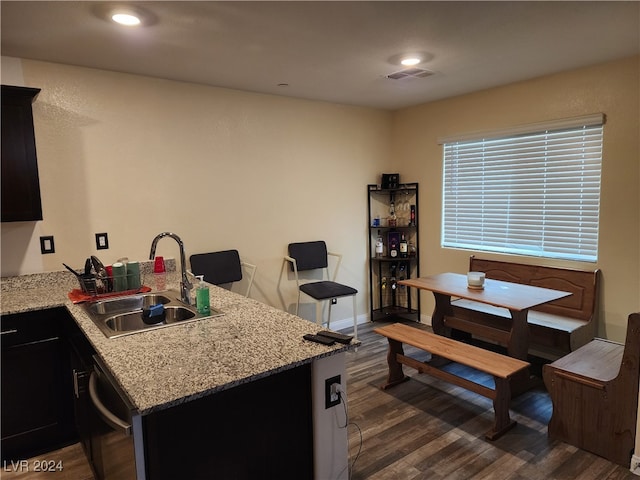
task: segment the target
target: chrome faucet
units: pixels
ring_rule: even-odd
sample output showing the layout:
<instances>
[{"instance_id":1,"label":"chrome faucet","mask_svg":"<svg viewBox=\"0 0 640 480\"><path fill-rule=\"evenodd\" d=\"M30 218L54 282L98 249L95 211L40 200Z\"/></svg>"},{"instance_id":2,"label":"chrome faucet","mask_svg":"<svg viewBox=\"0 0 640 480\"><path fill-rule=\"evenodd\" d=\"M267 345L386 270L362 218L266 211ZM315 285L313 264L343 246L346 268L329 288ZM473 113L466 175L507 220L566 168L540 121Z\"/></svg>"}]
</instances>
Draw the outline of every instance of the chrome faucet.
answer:
<instances>
[{"instance_id":1,"label":"chrome faucet","mask_svg":"<svg viewBox=\"0 0 640 480\"><path fill-rule=\"evenodd\" d=\"M181 295L181 301L187 305L191 305L190 296L190 292L193 287L187 276L186 262L185 255L184 245L180 237L173 233L169 232L164 232L159 234L153 239L151 247L149 259L152 260L155 258L155 253L157 244L160 239L167 236L173 238L178 243L180 251L181 275L180 289Z\"/></svg>"}]
</instances>

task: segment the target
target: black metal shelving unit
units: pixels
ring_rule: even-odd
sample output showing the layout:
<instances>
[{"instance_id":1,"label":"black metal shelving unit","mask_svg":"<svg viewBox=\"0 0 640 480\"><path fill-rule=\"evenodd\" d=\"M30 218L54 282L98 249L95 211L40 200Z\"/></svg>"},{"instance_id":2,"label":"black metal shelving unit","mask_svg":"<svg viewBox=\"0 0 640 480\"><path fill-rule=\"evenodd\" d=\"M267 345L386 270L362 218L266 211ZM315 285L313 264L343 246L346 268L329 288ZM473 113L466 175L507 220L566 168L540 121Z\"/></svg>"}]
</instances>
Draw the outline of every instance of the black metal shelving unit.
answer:
<instances>
[{"instance_id":1,"label":"black metal shelving unit","mask_svg":"<svg viewBox=\"0 0 640 480\"><path fill-rule=\"evenodd\" d=\"M403 183L394 188L383 188L379 185L368 185L368 220L369 236L368 240L369 254L370 317L372 321L389 320L399 320L420 321L420 298L418 290L396 284L399 280L419 277L419 272L418 183ZM404 234L409 244L409 254L406 258L389 256L388 233ZM375 248L378 231L384 237L384 251L382 256L376 256ZM397 217L395 226L389 224L390 209L393 202ZM380 220L380 225L375 225L374 220L378 216ZM412 205L415 213L410 215Z\"/></svg>"}]
</instances>

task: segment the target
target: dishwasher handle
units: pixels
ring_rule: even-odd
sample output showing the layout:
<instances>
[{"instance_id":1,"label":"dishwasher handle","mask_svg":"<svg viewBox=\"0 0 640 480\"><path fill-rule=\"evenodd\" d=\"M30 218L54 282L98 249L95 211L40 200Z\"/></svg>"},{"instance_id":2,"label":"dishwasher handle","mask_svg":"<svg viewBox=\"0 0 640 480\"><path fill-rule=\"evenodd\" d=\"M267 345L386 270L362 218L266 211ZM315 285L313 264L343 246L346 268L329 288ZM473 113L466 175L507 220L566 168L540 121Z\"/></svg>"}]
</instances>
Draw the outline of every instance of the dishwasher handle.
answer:
<instances>
[{"instance_id":1,"label":"dishwasher handle","mask_svg":"<svg viewBox=\"0 0 640 480\"><path fill-rule=\"evenodd\" d=\"M97 389L97 374L95 371L91 373L89 380L89 395L93 404L96 408L98 413L102 419L114 429L130 437L132 433L132 426L128 423L117 416L107 409L107 408L102 402L99 397Z\"/></svg>"}]
</instances>

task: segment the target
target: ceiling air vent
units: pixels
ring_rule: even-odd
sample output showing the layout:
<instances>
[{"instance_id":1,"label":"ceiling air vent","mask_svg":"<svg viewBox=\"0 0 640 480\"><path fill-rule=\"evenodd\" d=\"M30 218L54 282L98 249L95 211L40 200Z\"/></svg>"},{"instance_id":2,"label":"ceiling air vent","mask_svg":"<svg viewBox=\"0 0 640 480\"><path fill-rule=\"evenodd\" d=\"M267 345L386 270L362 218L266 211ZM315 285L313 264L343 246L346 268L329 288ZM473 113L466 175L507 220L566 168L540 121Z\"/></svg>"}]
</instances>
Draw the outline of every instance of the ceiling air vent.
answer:
<instances>
[{"instance_id":1,"label":"ceiling air vent","mask_svg":"<svg viewBox=\"0 0 640 480\"><path fill-rule=\"evenodd\" d=\"M428 70L417 68L410 68L395 72L388 75L387 74L387 78L396 80L410 77L419 78L424 78L433 75L434 72Z\"/></svg>"}]
</instances>

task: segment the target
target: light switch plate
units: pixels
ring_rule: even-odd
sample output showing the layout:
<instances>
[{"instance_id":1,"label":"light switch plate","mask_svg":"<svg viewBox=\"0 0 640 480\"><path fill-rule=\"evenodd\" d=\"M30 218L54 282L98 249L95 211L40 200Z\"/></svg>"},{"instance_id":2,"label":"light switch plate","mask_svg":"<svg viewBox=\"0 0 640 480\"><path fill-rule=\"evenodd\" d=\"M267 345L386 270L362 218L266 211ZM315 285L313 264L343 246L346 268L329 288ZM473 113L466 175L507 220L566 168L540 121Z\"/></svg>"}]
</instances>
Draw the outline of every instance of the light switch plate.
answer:
<instances>
[{"instance_id":1,"label":"light switch plate","mask_svg":"<svg viewBox=\"0 0 640 480\"><path fill-rule=\"evenodd\" d=\"M54 237L52 236L41 236L40 239L41 253L44 254L50 254L55 253Z\"/></svg>"},{"instance_id":2,"label":"light switch plate","mask_svg":"<svg viewBox=\"0 0 640 480\"><path fill-rule=\"evenodd\" d=\"M96 242L96 246L97 250L109 249L108 239L108 235L105 231L105 233L96 233L95 236Z\"/></svg>"}]
</instances>

